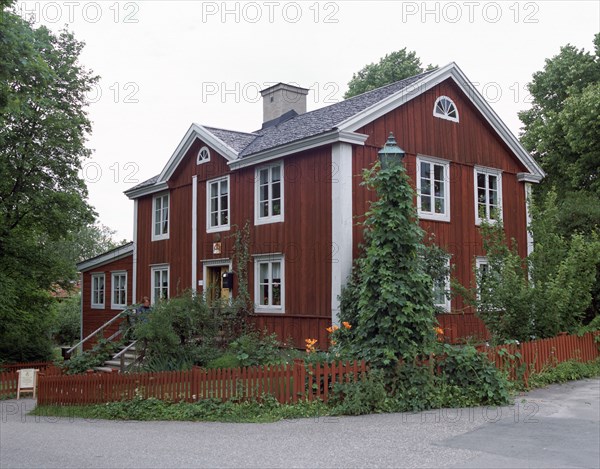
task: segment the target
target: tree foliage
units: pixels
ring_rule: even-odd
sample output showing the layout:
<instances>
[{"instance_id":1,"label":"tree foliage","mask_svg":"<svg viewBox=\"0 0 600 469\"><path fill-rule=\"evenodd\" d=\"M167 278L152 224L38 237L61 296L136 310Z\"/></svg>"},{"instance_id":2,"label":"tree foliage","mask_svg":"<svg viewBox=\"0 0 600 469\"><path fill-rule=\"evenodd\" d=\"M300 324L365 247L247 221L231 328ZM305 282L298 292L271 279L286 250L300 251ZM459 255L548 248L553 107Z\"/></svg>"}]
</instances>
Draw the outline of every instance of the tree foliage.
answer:
<instances>
[{"instance_id":1,"label":"tree foliage","mask_svg":"<svg viewBox=\"0 0 600 469\"><path fill-rule=\"evenodd\" d=\"M49 288L52 283L68 281L74 267L63 260L63 253L55 250L56 244L93 221L94 213L86 201L87 189L79 173L82 161L91 153L84 145L91 126L86 111L86 93L97 79L78 62L83 45L68 30L55 35L45 27L35 28L17 15L4 3L0 23L0 341L3 345L0 355L23 360L42 357L48 353L48 326L51 318Z\"/></svg>"},{"instance_id":2,"label":"tree foliage","mask_svg":"<svg viewBox=\"0 0 600 469\"><path fill-rule=\"evenodd\" d=\"M421 65L421 62L414 51L408 51L405 48L385 55L377 64L373 63L367 65L354 74L348 85L349 89L344 96L346 99L380 87L424 72L425 70ZM437 67L428 64L426 71Z\"/></svg>"},{"instance_id":3,"label":"tree foliage","mask_svg":"<svg viewBox=\"0 0 600 469\"><path fill-rule=\"evenodd\" d=\"M419 226L413 201L414 194L403 164L397 162L384 169L377 162L373 168L363 173L364 183L372 190L376 191L378 199L372 203L366 215L364 253L355 261L354 274L342 296L340 320L349 322L352 326L351 333L347 335L349 343L345 344L355 355L366 359L375 366L393 367L401 359L411 359L427 350L434 336L433 331L435 323L432 299L432 279L426 272L423 260L419 255L424 233Z\"/></svg>"},{"instance_id":4,"label":"tree foliage","mask_svg":"<svg viewBox=\"0 0 600 469\"><path fill-rule=\"evenodd\" d=\"M600 108L600 33L595 36L595 53L590 53L570 45L562 47L559 54L547 60L544 69L535 73L531 82L528 86L532 99L532 109L521 112L519 116L524 125L521 141L547 172L547 177L541 187L544 193L554 187L561 198L571 192L584 190L600 195L600 123L598 119Z\"/></svg>"},{"instance_id":5,"label":"tree foliage","mask_svg":"<svg viewBox=\"0 0 600 469\"><path fill-rule=\"evenodd\" d=\"M581 234L567 235L561 234L558 225L559 212L555 192L549 192L542 207L532 207L533 219L531 229L535 242L534 252L524 261L519 255L515 243L508 244L501 224L483 226L482 231L488 262L487 271L476 272L477 286L472 288L465 296L475 307L496 341L510 340L514 339L523 341L535 338L553 337L560 332L575 332L580 325L591 302L596 279L596 266L600 261L600 240L594 233L586 238Z\"/></svg>"}]
</instances>

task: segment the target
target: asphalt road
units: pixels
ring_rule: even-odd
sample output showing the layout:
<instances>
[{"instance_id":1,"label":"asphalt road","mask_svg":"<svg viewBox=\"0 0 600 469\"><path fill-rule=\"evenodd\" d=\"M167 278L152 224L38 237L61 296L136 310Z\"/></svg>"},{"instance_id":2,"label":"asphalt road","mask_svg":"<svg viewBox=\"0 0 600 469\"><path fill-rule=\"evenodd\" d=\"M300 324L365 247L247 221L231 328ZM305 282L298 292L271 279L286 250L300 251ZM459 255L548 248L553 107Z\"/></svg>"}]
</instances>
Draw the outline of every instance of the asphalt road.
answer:
<instances>
[{"instance_id":1,"label":"asphalt road","mask_svg":"<svg viewBox=\"0 0 600 469\"><path fill-rule=\"evenodd\" d=\"M32 399L0 402L0 468L27 467L61 468L152 467L253 467L260 468L283 467L388 467L551 468L600 468L600 379L553 386L518 397L513 406L499 408L452 409L410 414L393 414L353 417L306 419L264 424L247 424L95 421L82 419L35 417L26 415L35 405Z\"/></svg>"}]
</instances>

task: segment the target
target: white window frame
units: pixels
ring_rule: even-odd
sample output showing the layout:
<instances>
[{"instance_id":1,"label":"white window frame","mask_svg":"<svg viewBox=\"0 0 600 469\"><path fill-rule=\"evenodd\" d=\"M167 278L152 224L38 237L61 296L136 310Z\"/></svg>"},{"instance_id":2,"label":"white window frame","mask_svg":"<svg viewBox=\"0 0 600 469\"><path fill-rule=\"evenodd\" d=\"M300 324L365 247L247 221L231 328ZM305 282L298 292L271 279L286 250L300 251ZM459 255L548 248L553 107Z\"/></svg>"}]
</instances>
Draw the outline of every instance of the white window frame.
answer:
<instances>
[{"instance_id":1,"label":"white window frame","mask_svg":"<svg viewBox=\"0 0 600 469\"><path fill-rule=\"evenodd\" d=\"M476 271L475 269L476 277L476 282L479 278L482 266L487 266L489 273L489 262L487 257L485 256L477 256L475 262ZM476 283L477 295L477 299L480 300L480 290L481 286L477 281Z\"/></svg>"},{"instance_id":2,"label":"white window frame","mask_svg":"<svg viewBox=\"0 0 600 469\"><path fill-rule=\"evenodd\" d=\"M210 151L208 147L207 146L203 146L198 152L197 157L197 165L203 164L209 162L210 160ZM204 157L201 155L205 155Z\"/></svg>"},{"instance_id":3,"label":"white window frame","mask_svg":"<svg viewBox=\"0 0 600 469\"><path fill-rule=\"evenodd\" d=\"M230 229L231 211L231 184L229 174L227 176L207 181L206 186L206 229L207 233L226 231ZM211 223L211 186L214 184L218 184L219 192L220 194L220 185L223 181L227 182L227 224L218 224L214 226ZM221 204L221 199L219 195L217 200L218 204L218 209L217 213L219 214L218 218L220 221L220 215L222 211Z\"/></svg>"},{"instance_id":4,"label":"white window frame","mask_svg":"<svg viewBox=\"0 0 600 469\"><path fill-rule=\"evenodd\" d=\"M434 104L433 111L433 116L439 118L447 120L454 122L459 122L459 114L458 109L455 103L452 99L447 96L439 96L436 100ZM442 99L448 100L454 109L457 117L453 117L443 113L436 112L438 104Z\"/></svg>"},{"instance_id":5,"label":"white window frame","mask_svg":"<svg viewBox=\"0 0 600 469\"><path fill-rule=\"evenodd\" d=\"M154 196L152 204L152 241L162 240L165 239L169 239L170 225L170 195L167 191ZM161 201L161 214L164 213L164 202L166 196L167 208L166 214L167 216L167 228L165 233L156 234L155 230L156 228L156 224L159 222L156 218L156 210L157 200L160 199ZM162 214L160 222L162 225Z\"/></svg>"},{"instance_id":6,"label":"white window frame","mask_svg":"<svg viewBox=\"0 0 600 469\"><path fill-rule=\"evenodd\" d=\"M475 221L476 225L480 225L484 221L490 224L495 224L498 220L489 218L490 213L490 208L488 199L489 193L489 176L497 176L497 188L499 221L503 220L503 206L502 183L502 171L498 169L475 166L474 169L474 195L475 217ZM478 174L484 174L486 178L486 204L485 202L486 210L486 217L482 219L479 215L478 186Z\"/></svg>"},{"instance_id":7,"label":"white window frame","mask_svg":"<svg viewBox=\"0 0 600 469\"><path fill-rule=\"evenodd\" d=\"M127 305L128 298L127 289L127 282L128 280L126 271L115 271L111 273L111 309L125 309ZM125 303L117 303L115 300L115 294L116 292L115 287L116 283L114 279L118 277L124 277L124 289Z\"/></svg>"},{"instance_id":8,"label":"white window frame","mask_svg":"<svg viewBox=\"0 0 600 469\"><path fill-rule=\"evenodd\" d=\"M285 309L285 256L281 254L268 254L264 255L259 255L254 257L254 292L255 312L260 313L284 313ZM279 262L281 271L280 288L280 305L272 305L272 287L270 288L269 295L269 305L260 305L258 300L261 294L260 277L260 264L269 263L269 281L272 286L272 263Z\"/></svg>"},{"instance_id":9,"label":"white window frame","mask_svg":"<svg viewBox=\"0 0 600 469\"><path fill-rule=\"evenodd\" d=\"M105 309L106 289L106 279L104 273L92 273L91 276L91 295L90 299L91 303L91 309ZM101 302L95 302L95 295L98 289L98 285L95 284L97 279L102 279L102 295Z\"/></svg>"},{"instance_id":10,"label":"white window frame","mask_svg":"<svg viewBox=\"0 0 600 469\"><path fill-rule=\"evenodd\" d=\"M166 299L170 298L170 266L167 264L162 264L160 265L151 266L151 293L150 298L152 306L157 303L156 299L155 290L157 286L155 284L155 272L160 271L166 271L167 279L167 288L166 286L167 292Z\"/></svg>"},{"instance_id":11,"label":"white window frame","mask_svg":"<svg viewBox=\"0 0 600 469\"><path fill-rule=\"evenodd\" d=\"M417 166L416 171L417 201L417 209L419 218L424 219L449 222L450 218L450 162L447 160L422 155L418 155L416 162ZM435 213L435 211L423 211L421 203L421 162L444 167L444 195L444 213L442 214ZM432 183L430 196L432 203L432 210L435 210L435 198L433 192L433 185Z\"/></svg>"},{"instance_id":12,"label":"white window frame","mask_svg":"<svg viewBox=\"0 0 600 469\"><path fill-rule=\"evenodd\" d=\"M434 292L433 291L434 302L434 306L441 309L443 312L448 313L451 311L451 299L449 295L450 289L450 258L448 257L446 261L447 274L443 280L443 284L442 286L444 293L444 303L435 303L435 292L436 288L435 282L433 286Z\"/></svg>"},{"instance_id":13,"label":"white window frame","mask_svg":"<svg viewBox=\"0 0 600 469\"><path fill-rule=\"evenodd\" d=\"M284 221L284 173L284 165L283 161L282 161L258 167L255 172L255 200L254 204L255 210L255 225L267 224ZM269 206L270 215L262 217L260 215L260 171L264 170L269 169ZM278 166L280 167L280 205L281 209L279 215L272 215L272 169Z\"/></svg>"}]
</instances>

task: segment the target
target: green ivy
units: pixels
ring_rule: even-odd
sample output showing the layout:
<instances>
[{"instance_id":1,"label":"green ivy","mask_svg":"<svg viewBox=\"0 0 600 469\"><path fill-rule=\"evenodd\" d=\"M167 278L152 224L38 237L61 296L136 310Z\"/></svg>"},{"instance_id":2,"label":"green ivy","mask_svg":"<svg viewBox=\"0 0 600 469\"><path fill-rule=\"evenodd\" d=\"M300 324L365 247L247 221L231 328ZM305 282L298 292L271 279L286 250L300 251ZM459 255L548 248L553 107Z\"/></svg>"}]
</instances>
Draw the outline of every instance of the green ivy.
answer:
<instances>
[{"instance_id":1,"label":"green ivy","mask_svg":"<svg viewBox=\"0 0 600 469\"><path fill-rule=\"evenodd\" d=\"M410 359L427 350L434 341L435 312L432 302L432 280L425 270L423 260L419 253L424 234L418 223L414 202L414 192L403 164L399 162L381 169L379 162L363 173L364 185L377 193L377 200L371 203L364 222L364 238L363 255L355 261L353 274L342 296L340 320L353 324L350 332L341 347L347 349L354 355L367 360L375 367L393 367L400 358Z\"/></svg>"}]
</instances>

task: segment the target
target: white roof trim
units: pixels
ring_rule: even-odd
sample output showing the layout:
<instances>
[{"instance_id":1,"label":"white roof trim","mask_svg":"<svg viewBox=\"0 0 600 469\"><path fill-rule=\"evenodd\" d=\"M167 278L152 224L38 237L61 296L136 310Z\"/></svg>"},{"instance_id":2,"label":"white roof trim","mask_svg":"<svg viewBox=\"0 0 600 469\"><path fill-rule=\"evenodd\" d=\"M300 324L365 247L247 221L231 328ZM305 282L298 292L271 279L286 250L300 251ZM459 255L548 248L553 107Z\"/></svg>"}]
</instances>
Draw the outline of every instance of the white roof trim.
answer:
<instances>
[{"instance_id":1,"label":"white roof trim","mask_svg":"<svg viewBox=\"0 0 600 469\"><path fill-rule=\"evenodd\" d=\"M261 163L279 158L302 151L337 142L344 142L359 145L364 145L368 135L353 132L341 131L336 129L311 137L301 140L293 142L246 157L228 163L233 170Z\"/></svg>"},{"instance_id":2,"label":"white roof trim","mask_svg":"<svg viewBox=\"0 0 600 469\"><path fill-rule=\"evenodd\" d=\"M353 132L367 124L427 91L449 78L454 81L486 119L493 128L526 168L530 171L533 178L538 182L545 176L544 171L510 131L456 64L453 62L424 77L416 82L344 121L338 126L340 130Z\"/></svg>"},{"instance_id":3,"label":"white roof trim","mask_svg":"<svg viewBox=\"0 0 600 469\"><path fill-rule=\"evenodd\" d=\"M518 173L517 176L517 180L520 182L526 182L537 183L541 182L541 181L543 177L539 175L527 173Z\"/></svg>"},{"instance_id":4,"label":"white roof trim","mask_svg":"<svg viewBox=\"0 0 600 469\"><path fill-rule=\"evenodd\" d=\"M158 183L151 184L147 186L142 187L138 189L126 191L125 192L129 199L135 199L140 197L146 195L166 190L169 188L166 182L158 184Z\"/></svg>"},{"instance_id":5,"label":"white roof trim","mask_svg":"<svg viewBox=\"0 0 600 469\"><path fill-rule=\"evenodd\" d=\"M198 137L200 139L223 155L229 161L238 159L238 153L232 148L219 139L213 134L200 125L194 123L190 127L162 171L156 183L166 182L172 175L191 146Z\"/></svg>"},{"instance_id":6,"label":"white roof trim","mask_svg":"<svg viewBox=\"0 0 600 469\"><path fill-rule=\"evenodd\" d=\"M76 265L78 271L83 272L90 270L107 263L133 255L134 249L134 243L132 242L122 246L90 259L82 261Z\"/></svg>"}]
</instances>

